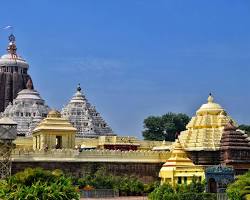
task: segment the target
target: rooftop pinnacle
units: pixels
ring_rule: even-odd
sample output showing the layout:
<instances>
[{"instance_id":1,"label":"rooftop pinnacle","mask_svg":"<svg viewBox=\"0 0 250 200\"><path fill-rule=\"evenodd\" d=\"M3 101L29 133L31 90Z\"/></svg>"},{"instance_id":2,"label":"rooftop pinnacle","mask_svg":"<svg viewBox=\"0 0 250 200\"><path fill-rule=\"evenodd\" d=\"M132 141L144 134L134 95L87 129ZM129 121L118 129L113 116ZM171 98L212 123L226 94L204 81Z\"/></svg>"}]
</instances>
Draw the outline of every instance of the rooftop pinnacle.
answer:
<instances>
[{"instance_id":1,"label":"rooftop pinnacle","mask_svg":"<svg viewBox=\"0 0 250 200\"><path fill-rule=\"evenodd\" d=\"M81 89L80 84L78 84L77 89L78 92L81 92Z\"/></svg>"},{"instance_id":2,"label":"rooftop pinnacle","mask_svg":"<svg viewBox=\"0 0 250 200\"><path fill-rule=\"evenodd\" d=\"M16 55L16 50L17 50L15 42L16 40L15 41L15 37L12 33L9 37L9 44L7 48L7 51L12 55Z\"/></svg>"},{"instance_id":3,"label":"rooftop pinnacle","mask_svg":"<svg viewBox=\"0 0 250 200\"><path fill-rule=\"evenodd\" d=\"M211 93L210 92L208 99L208 103L213 103L214 99Z\"/></svg>"}]
</instances>

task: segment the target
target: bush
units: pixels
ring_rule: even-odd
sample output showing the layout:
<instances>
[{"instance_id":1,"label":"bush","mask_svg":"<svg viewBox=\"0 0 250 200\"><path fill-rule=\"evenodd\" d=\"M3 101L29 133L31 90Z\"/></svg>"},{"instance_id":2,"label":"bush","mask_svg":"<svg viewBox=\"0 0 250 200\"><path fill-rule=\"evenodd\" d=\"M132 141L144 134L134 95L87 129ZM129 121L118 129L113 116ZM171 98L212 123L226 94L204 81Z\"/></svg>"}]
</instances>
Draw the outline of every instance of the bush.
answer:
<instances>
[{"instance_id":1,"label":"bush","mask_svg":"<svg viewBox=\"0 0 250 200\"><path fill-rule=\"evenodd\" d=\"M246 197L250 195L250 172L248 172L245 174L237 177L237 180L233 183L231 183L228 187L226 191L228 196L230 200L243 200L248 198Z\"/></svg>"},{"instance_id":2,"label":"bush","mask_svg":"<svg viewBox=\"0 0 250 200\"><path fill-rule=\"evenodd\" d=\"M162 185L157 188L151 193L149 195L149 199L152 200L160 200L164 199L164 194L166 199L169 198L171 199L173 197L171 196L174 192L174 190L171 185L167 184L164 184Z\"/></svg>"},{"instance_id":3,"label":"bush","mask_svg":"<svg viewBox=\"0 0 250 200\"><path fill-rule=\"evenodd\" d=\"M216 200L216 194L214 194L204 193L205 185L205 183L202 183L198 181L194 178L192 182L188 186L187 184L177 185L174 189L171 185L167 184L164 184L158 187L152 192L149 195L149 199L152 200Z\"/></svg>"},{"instance_id":4,"label":"bush","mask_svg":"<svg viewBox=\"0 0 250 200\"><path fill-rule=\"evenodd\" d=\"M56 170L52 172L38 168L34 169L27 168L22 172L20 172L6 180L1 180L0 185L0 198L4 200L16 200L20 199L35 200L50 200L69 199L67 200L75 199L79 199L79 194L76 189L72 184L71 179L64 176L61 170Z\"/></svg>"},{"instance_id":5,"label":"bush","mask_svg":"<svg viewBox=\"0 0 250 200\"><path fill-rule=\"evenodd\" d=\"M101 168L98 170L93 174L90 174L75 181L75 184L81 189L85 188L87 185L92 187L95 189L113 189L119 192L120 196L129 196L133 195L134 196L141 195L147 190L151 192L152 191L153 191L156 186L154 185L155 183L152 185L145 185L135 177L127 177L115 176L108 173L107 172L104 168Z\"/></svg>"}]
</instances>

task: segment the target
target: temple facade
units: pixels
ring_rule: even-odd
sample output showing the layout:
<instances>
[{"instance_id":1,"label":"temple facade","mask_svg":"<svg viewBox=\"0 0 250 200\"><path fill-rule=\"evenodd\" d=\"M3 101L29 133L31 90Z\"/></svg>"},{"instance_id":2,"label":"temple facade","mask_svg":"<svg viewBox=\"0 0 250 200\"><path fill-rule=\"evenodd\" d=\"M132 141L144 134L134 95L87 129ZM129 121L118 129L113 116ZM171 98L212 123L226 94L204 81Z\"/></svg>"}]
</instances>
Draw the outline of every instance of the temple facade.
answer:
<instances>
[{"instance_id":1,"label":"temple facade","mask_svg":"<svg viewBox=\"0 0 250 200\"><path fill-rule=\"evenodd\" d=\"M61 112L62 116L68 119L77 130L77 137L97 137L103 135L115 135L110 127L96 110L94 106L91 106L91 105L83 94L82 94L80 85L78 85L77 90L73 97L67 105L63 108Z\"/></svg>"},{"instance_id":2,"label":"temple facade","mask_svg":"<svg viewBox=\"0 0 250 200\"><path fill-rule=\"evenodd\" d=\"M2 115L10 118L16 122L17 122L17 132L18 136L31 136L31 134L32 130L36 127L41 120L46 117L50 109L45 103L45 102L37 91L33 89L33 85L31 79L29 79L26 85L26 89L21 90L13 101L13 105L10 101L3 114Z\"/></svg>"},{"instance_id":3,"label":"temple facade","mask_svg":"<svg viewBox=\"0 0 250 200\"><path fill-rule=\"evenodd\" d=\"M232 119L220 105L214 102L214 99L210 93L208 98L208 102L204 104L200 107L196 113L196 116L192 117L191 121L187 125L185 131L181 132L179 138L182 145L192 159L195 164L209 165L220 164L220 143L224 128Z\"/></svg>"},{"instance_id":4,"label":"temple facade","mask_svg":"<svg viewBox=\"0 0 250 200\"><path fill-rule=\"evenodd\" d=\"M4 55L0 57L0 112L3 112L5 108L9 105L9 102L12 102L16 97L18 93L19 92L23 89L25 89L27 81L32 78L28 75L29 64L28 66L28 64L22 57L17 54L17 50L15 41L15 37L12 33L9 37L9 44L7 50L7 54Z\"/></svg>"}]
</instances>

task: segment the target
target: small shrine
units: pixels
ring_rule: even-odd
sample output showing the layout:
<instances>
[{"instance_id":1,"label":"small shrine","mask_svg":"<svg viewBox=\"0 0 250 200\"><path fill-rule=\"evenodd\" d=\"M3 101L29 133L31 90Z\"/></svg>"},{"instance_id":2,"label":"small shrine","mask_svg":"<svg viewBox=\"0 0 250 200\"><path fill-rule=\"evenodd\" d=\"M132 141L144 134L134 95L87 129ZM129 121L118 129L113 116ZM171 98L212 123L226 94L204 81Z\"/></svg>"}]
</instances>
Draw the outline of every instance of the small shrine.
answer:
<instances>
[{"instance_id":1,"label":"small shrine","mask_svg":"<svg viewBox=\"0 0 250 200\"><path fill-rule=\"evenodd\" d=\"M228 184L234 181L234 170L232 167L226 166L218 165L216 166L208 167L206 170L205 174L207 183L206 187L206 191L210 193L224 193Z\"/></svg>"},{"instance_id":2,"label":"small shrine","mask_svg":"<svg viewBox=\"0 0 250 200\"><path fill-rule=\"evenodd\" d=\"M76 128L74 128L68 120L64 118L62 118L60 112L53 110L51 111L50 111L47 118L43 119L39 125L34 129L32 134L33 138L33 149L41 149L45 150L52 149L70 149L75 148L75 140Z\"/></svg>"},{"instance_id":3,"label":"small shrine","mask_svg":"<svg viewBox=\"0 0 250 200\"><path fill-rule=\"evenodd\" d=\"M167 161L162 167L160 171L159 176L161 179L161 184L166 183L168 183L174 186L177 184L187 184L191 183L194 176L196 176L198 179L200 181L204 179L204 170L202 166L196 165L193 163L191 159L189 159L186 153L183 149L178 139L177 139L174 145L174 148L169 159Z\"/></svg>"}]
</instances>

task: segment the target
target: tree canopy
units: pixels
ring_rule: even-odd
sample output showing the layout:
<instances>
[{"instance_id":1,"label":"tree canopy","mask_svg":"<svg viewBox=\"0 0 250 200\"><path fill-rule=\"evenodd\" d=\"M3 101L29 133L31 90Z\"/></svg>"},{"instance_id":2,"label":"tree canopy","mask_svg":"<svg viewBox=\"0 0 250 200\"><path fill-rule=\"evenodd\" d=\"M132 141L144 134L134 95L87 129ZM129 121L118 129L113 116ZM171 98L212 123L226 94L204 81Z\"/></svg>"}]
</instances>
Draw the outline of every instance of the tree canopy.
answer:
<instances>
[{"instance_id":1,"label":"tree canopy","mask_svg":"<svg viewBox=\"0 0 250 200\"><path fill-rule=\"evenodd\" d=\"M150 116L144 120L144 126L143 135L144 139L149 140L161 140L174 141L176 133L180 133L181 131L185 130L187 124L190 120L190 118L188 115L181 113L177 113L179 114L169 112L161 116Z\"/></svg>"},{"instance_id":2,"label":"tree canopy","mask_svg":"<svg viewBox=\"0 0 250 200\"><path fill-rule=\"evenodd\" d=\"M250 172L247 172L246 174L238 176L236 181L235 182L230 184L227 189L227 193L230 200L246 200L250 199Z\"/></svg>"},{"instance_id":3,"label":"tree canopy","mask_svg":"<svg viewBox=\"0 0 250 200\"><path fill-rule=\"evenodd\" d=\"M72 185L71 179L65 176L61 170L57 170L51 171L53 172L39 168L34 169L28 168L23 171L16 174L5 180L0 180L0 199L7 200L17 200L21 199L34 200L75 200L79 199L79 193L77 192L77 188Z\"/></svg>"},{"instance_id":4,"label":"tree canopy","mask_svg":"<svg viewBox=\"0 0 250 200\"><path fill-rule=\"evenodd\" d=\"M245 131L250 137L250 125L241 124L238 128Z\"/></svg>"}]
</instances>

